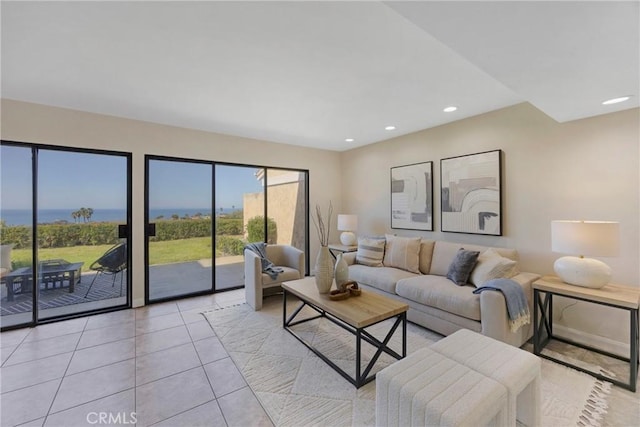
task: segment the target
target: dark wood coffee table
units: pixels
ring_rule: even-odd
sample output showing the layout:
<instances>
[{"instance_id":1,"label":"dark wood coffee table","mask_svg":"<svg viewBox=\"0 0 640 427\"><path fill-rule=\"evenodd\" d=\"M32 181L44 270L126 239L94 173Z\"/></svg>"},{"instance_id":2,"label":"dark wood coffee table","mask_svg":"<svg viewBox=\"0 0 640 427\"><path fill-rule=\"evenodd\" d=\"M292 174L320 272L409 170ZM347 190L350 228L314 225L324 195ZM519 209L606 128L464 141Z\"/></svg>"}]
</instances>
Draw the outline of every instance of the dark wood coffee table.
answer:
<instances>
[{"instance_id":1,"label":"dark wood coffee table","mask_svg":"<svg viewBox=\"0 0 640 427\"><path fill-rule=\"evenodd\" d=\"M81 278L81 269L84 263L72 263L62 260L47 260L41 262L39 268L40 283L45 286L40 290L58 289L64 287L66 282L70 293L74 292L76 284L80 282ZM31 292L33 285L33 271L32 267L24 267L15 270L3 277L7 287L7 301L14 301L14 294Z\"/></svg>"},{"instance_id":2,"label":"dark wood coffee table","mask_svg":"<svg viewBox=\"0 0 640 427\"><path fill-rule=\"evenodd\" d=\"M283 293L283 327L347 380L358 388L375 379L375 374L369 374L383 351L398 360L406 357L406 313L409 305L376 293L363 290L360 296L354 296L345 300L337 301L330 300L328 294L320 294L316 288L314 276L282 283ZM310 343L291 329L292 326L317 319L322 317L326 318L337 325L350 332L355 336L356 356L356 364L355 377L351 376L324 355ZM364 329L391 318L396 318L385 338L380 341ZM376 353L365 368L361 370L361 349L362 339L376 348ZM402 349L400 354L390 348L388 344L394 333L402 324ZM287 294L292 294L299 298L301 303L291 315L287 317ZM319 315L299 320L293 320L306 305L316 311Z\"/></svg>"}]
</instances>

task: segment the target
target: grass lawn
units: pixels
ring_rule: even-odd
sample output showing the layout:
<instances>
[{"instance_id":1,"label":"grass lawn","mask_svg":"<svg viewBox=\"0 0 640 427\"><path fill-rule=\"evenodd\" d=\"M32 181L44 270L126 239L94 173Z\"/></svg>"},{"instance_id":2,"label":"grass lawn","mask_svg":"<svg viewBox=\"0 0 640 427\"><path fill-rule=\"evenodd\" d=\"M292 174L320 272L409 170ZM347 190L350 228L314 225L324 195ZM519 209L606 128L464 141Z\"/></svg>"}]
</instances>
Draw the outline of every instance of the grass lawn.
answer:
<instances>
[{"instance_id":1,"label":"grass lawn","mask_svg":"<svg viewBox=\"0 0 640 427\"><path fill-rule=\"evenodd\" d=\"M211 258L212 252L210 237L197 238L157 242L150 242L150 265L190 261ZM104 254L112 245L100 245L96 246L83 246L39 249L39 260L54 259L63 259L69 262L84 262L84 268L88 269L90 265ZM13 269L31 265L31 249L12 249L11 257L14 265Z\"/></svg>"}]
</instances>

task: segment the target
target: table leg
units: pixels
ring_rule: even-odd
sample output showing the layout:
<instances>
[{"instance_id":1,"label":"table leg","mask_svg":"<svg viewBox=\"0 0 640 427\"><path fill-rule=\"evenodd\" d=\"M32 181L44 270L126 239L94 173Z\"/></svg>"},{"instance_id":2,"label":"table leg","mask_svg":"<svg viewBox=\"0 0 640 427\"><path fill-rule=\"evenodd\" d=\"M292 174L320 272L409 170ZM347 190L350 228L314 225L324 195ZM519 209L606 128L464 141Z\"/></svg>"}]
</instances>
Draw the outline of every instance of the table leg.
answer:
<instances>
[{"instance_id":1,"label":"table leg","mask_svg":"<svg viewBox=\"0 0 640 427\"><path fill-rule=\"evenodd\" d=\"M69 272L69 293L73 293L74 292L75 284L75 271L73 270ZM63 280L61 280L61 288L63 285Z\"/></svg>"},{"instance_id":2,"label":"table leg","mask_svg":"<svg viewBox=\"0 0 640 427\"><path fill-rule=\"evenodd\" d=\"M632 392L636 392L636 385L638 373L638 340L639 342L638 333L638 310L636 309L630 311L630 347L630 376L629 387Z\"/></svg>"},{"instance_id":3,"label":"table leg","mask_svg":"<svg viewBox=\"0 0 640 427\"><path fill-rule=\"evenodd\" d=\"M14 300L14 293L13 284L14 280L13 277L9 277L6 279L7 293L7 301L10 302Z\"/></svg>"}]
</instances>

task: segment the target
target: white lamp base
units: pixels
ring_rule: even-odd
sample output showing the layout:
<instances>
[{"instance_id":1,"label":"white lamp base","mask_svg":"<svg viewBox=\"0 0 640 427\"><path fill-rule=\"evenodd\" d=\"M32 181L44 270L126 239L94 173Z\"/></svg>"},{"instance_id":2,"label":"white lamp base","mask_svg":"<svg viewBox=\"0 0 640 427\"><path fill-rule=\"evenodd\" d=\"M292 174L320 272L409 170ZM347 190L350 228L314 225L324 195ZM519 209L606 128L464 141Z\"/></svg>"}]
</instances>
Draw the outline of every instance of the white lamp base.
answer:
<instances>
[{"instance_id":1,"label":"white lamp base","mask_svg":"<svg viewBox=\"0 0 640 427\"><path fill-rule=\"evenodd\" d=\"M554 264L554 272L566 283L578 286L597 289L602 287L608 283L611 277L611 268L603 262L595 259L566 256L556 260Z\"/></svg>"},{"instance_id":2,"label":"white lamp base","mask_svg":"<svg viewBox=\"0 0 640 427\"><path fill-rule=\"evenodd\" d=\"M347 231L345 231L341 233L340 238L342 245L349 246L353 246L357 244L357 240L356 236L353 232Z\"/></svg>"}]
</instances>

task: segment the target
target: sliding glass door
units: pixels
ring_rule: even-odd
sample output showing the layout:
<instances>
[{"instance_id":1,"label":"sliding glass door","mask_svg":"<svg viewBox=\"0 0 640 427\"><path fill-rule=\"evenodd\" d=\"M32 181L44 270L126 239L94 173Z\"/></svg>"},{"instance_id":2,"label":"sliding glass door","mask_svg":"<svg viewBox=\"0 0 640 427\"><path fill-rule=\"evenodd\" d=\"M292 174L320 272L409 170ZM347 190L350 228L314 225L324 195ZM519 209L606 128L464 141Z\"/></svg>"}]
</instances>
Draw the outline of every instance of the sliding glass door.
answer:
<instances>
[{"instance_id":1,"label":"sliding glass door","mask_svg":"<svg viewBox=\"0 0 640 427\"><path fill-rule=\"evenodd\" d=\"M127 254L128 238L126 229L127 219L127 157L113 155L55 150L38 150L37 208L38 228L38 243L37 247L39 292L38 305L40 319L72 314L126 304L128 292L127 268L128 264Z\"/></svg>"},{"instance_id":2,"label":"sliding glass door","mask_svg":"<svg viewBox=\"0 0 640 427\"><path fill-rule=\"evenodd\" d=\"M215 290L226 290L244 286L244 267L243 248L247 242L264 241L264 191L261 178L265 169L247 166L215 164L216 178L215 196L216 200L216 220L215 285Z\"/></svg>"},{"instance_id":3,"label":"sliding glass door","mask_svg":"<svg viewBox=\"0 0 640 427\"><path fill-rule=\"evenodd\" d=\"M0 219L2 267L0 281L3 328L129 306L129 245L131 156L125 153L69 149L8 142L3 142L0 151L2 162L2 185Z\"/></svg>"},{"instance_id":4,"label":"sliding glass door","mask_svg":"<svg viewBox=\"0 0 640 427\"><path fill-rule=\"evenodd\" d=\"M31 289L33 278L33 222L34 218L33 205L33 176L32 171L33 157L32 148L21 146L12 146L3 144L0 148L0 281L1 298L0 303L1 311L0 326L5 328L34 322L33 297Z\"/></svg>"},{"instance_id":5,"label":"sliding glass door","mask_svg":"<svg viewBox=\"0 0 640 427\"><path fill-rule=\"evenodd\" d=\"M262 242L292 245L307 253L308 219L308 171L303 171L147 155L146 160L146 260L147 267L146 302L156 302L244 287L244 262L243 251L246 244L252 242Z\"/></svg>"},{"instance_id":6,"label":"sliding glass door","mask_svg":"<svg viewBox=\"0 0 640 427\"><path fill-rule=\"evenodd\" d=\"M212 202L213 176L213 165L203 162L159 158L147 156L147 278L148 282L147 301L157 301L212 291L212 238L213 206Z\"/></svg>"}]
</instances>

